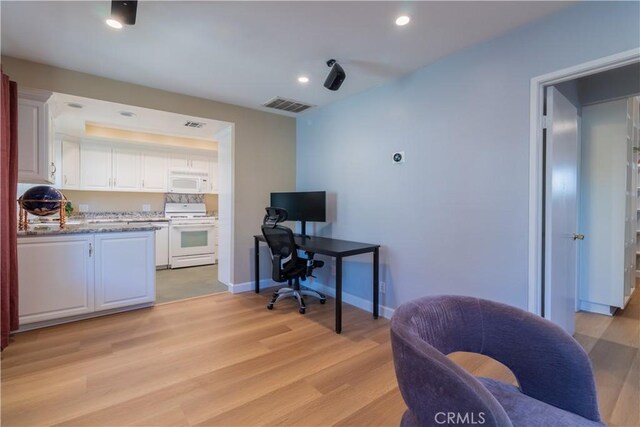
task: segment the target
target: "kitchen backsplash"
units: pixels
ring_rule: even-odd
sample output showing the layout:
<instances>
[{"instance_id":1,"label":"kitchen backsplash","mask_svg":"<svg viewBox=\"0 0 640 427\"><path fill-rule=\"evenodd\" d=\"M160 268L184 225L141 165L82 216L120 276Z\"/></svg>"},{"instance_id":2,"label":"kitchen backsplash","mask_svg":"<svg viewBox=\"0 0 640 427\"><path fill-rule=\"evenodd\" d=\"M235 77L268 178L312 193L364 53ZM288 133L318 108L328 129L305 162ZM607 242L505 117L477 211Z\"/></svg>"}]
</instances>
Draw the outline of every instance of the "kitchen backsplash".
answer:
<instances>
[{"instance_id":1,"label":"kitchen backsplash","mask_svg":"<svg viewBox=\"0 0 640 427\"><path fill-rule=\"evenodd\" d=\"M61 190L66 198L71 201L75 212L79 212L80 204L87 205L89 212L143 212L143 205L149 205L149 211L154 212L164 212L165 193L130 192L92 191L68 190ZM218 195L214 194L207 194L205 195L193 195L203 199L209 212L218 211ZM32 184L18 184L18 197L22 194L29 188L33 186Z\"/></svg>"},{"instance_id":2,"label":"kitchen backsplash","mask_svg":"<svg viewBox=\"0 0 640 427\"><path fill-rule=\"evenodd\" d=\"M170 193L165 193L165 203L205 203L205 194L192 194Z\"/></svg>"}]
</instances>

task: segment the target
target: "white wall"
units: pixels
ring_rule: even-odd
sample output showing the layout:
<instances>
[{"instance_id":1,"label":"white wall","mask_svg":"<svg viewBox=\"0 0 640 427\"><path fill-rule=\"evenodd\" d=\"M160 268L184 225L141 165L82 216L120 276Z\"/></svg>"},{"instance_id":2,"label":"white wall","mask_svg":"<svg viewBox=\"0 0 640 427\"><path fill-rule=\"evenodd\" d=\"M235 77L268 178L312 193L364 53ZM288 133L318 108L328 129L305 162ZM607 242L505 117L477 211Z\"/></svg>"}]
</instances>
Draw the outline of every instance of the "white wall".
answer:
<instances>
[{"instance_id":1,"label":"white wall","mask_svg":"<svg viewBox=\"0 0 640 427\"><path fill-rule=\"evenodd\" d=\"M442 294L467 294L498 300L523 308L527 307L529 119L529 84L532 77L633 48L640 44L639 6L638 2L586 2L499 38L448 57L389 84L302 115L297 121L297 186L298 190L325 189L335 197L335 221L316 228L317 233L340 238L381 244L381 280L387 281L387 293L381 297L381 304L391 307L423 295ZM344 291L370 300L371 257L363 256L345 260ZM402 165L391 165L391 153L395 150L406 150L407 162ZM318 281L333 286L330 267L319 273Z\"/></svg>"}]
</instances>

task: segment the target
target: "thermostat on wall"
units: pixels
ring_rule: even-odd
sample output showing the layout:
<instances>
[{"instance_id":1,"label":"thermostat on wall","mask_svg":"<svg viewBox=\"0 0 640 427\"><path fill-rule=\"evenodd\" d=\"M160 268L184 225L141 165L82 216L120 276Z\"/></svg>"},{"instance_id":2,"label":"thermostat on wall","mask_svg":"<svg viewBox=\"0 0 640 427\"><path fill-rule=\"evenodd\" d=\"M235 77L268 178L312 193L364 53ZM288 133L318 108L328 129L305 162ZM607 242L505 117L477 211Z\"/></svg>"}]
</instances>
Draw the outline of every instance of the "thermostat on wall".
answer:
<instances>
[{"instance_id":1,"label":"thermostat on wall","mask_svg":"<svg viewBox=\"0 0 640 427\"><path fill-rule=\"evenodd\" d=\"M404 163L405 161L405 153L404 151L400 151L398 152L394 152L392 155L392 162L395 164Z\"/></svg>"}]
</instances>

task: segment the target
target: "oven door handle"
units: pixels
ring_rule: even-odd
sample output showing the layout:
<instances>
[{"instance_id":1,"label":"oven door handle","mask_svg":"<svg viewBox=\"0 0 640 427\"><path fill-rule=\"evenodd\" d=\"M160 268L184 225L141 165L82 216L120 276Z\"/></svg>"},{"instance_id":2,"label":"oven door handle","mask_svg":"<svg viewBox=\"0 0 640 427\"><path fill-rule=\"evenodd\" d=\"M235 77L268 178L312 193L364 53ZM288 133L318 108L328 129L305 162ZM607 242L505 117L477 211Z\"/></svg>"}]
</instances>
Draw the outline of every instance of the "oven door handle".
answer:
<instances>
[{"instance_id":1,"label":"oven door handle","mask_svg":"<svg viewBox=\"0 0 640 427\"><path fill-rule=\"evenodd\" d=\"M180 228L209 228L214 227L214 224L172 224L170 227L179 229Z\"/></svg>"}]
</instances>

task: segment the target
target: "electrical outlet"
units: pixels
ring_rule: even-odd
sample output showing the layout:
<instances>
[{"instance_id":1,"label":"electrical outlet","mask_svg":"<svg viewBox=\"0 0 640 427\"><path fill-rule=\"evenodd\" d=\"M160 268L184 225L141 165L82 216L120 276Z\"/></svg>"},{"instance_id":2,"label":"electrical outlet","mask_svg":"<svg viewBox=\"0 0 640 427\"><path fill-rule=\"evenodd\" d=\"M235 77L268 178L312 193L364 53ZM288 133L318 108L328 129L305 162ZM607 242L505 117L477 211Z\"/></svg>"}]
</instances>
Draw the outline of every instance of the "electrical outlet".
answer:
<instances>
[{"instance_id":1,"label":"electrical outlet","mask_svg":"<svg viewBox=\"0 0 640 427\"><path fill-rule=\"evenodd\" d=\"M143 204L142 207L143 212L147 212L151 211L151 205L149 204Z\"/></svg>"},{"instance_id":2,"label":"electrical outlet","mask_svg":"<svg viewBox=\"0 0 640 427\"><path fill-rule=\"evenodd\" d=\"M79 204L79 211L82 212L88 212L89 210L89 205L87 204Z\"/></svg>"},{"instance_id":3,"label":"electrical outlet","mask_svg":"<svg viewBox=\"0 0 640 427\"><path fill-rule=\"evenodd\" d=\"M385 294L386 292L386 282L382 281L380 281L379 284L379 289L380 293Z\"/></svg>"}]
</instances>

